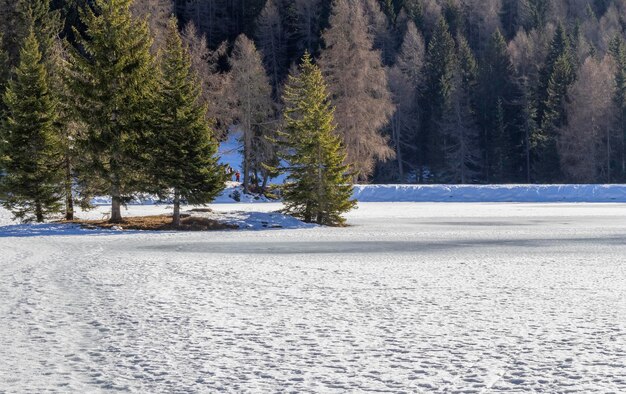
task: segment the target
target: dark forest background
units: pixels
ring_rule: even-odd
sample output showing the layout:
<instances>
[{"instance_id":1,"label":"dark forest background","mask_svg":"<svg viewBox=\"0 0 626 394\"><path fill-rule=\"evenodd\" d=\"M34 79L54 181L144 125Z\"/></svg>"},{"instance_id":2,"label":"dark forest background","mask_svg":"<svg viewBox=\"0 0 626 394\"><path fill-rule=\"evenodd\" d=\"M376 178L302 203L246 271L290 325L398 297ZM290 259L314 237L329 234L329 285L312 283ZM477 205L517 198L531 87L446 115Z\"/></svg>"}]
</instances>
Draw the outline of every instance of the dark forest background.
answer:
<instances>
[{"instance_id":1,"label":"dark forest background","mask_svg":"<svg viewBox=\"0 0 626 394\"><path fill-rule=\"evenodd\" d=\"M203 95L223 139L235 125L255 138L255 152L245 155L254 174L265 172L263 163L273 161L276 151L271 137L281 126L282 91L288 74L307 50L324 72L335 108L335 120L358 180L376 182L427 183L562 183L617 183L626 181L626 0L159 0L136 0L132 8L137 18L147 18L154 40L153 51L158 54L169 15L175 14L204 89ZM0 81L9 79L24 37L19 0L0 0L0 26L7 58ZM73 29L82 30L80 11L90 0L53 0L48 7L60 12L62 23L60 38L75 45Z\"/></svg>"}]
</instances>

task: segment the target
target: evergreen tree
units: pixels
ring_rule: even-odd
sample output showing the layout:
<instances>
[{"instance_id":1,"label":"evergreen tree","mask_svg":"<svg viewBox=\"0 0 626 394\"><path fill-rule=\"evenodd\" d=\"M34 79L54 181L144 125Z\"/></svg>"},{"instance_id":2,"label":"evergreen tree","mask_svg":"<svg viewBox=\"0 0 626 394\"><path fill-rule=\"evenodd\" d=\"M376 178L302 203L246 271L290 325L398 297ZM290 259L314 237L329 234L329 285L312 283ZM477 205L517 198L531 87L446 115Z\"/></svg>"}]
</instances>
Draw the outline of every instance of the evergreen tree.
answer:
<instances>
[{"instance_id":1,"label":"evergreen tree","mask_svg":"<svg viewBox=\"0 0 626 394\"><path fill-rule=\"evenodd\" d=\"M424 119L423 133L419 145L421 149L421 165L431 166L431 171L436 173L444 169L444 139L440 128L453 85L453 79L456 62L455 45L453 38L449 31L446 21L441 18L428 46L424 75L424 93L423 97Z\"/></svg>"},{"instance_id":2,"label":"evergreen tree","mask_svg":"<svg viewBox=\"0 0 626 394\"><path fill-rule=\"evenodd\" d=\"M536 136L540 149L537 162L538 180L542 182L552 182L562 179L562 175L557 147L559 129L567 126L567 115L566 106L569 101L568 90L576 78L569 57L564 54L555 62L551 78L550 78L547 90L547 97L542 128Z\"/></svg>"},{"instance_id":3,"label":"evergreen tree","mask_svg":"<svg viewBox=\"0 0 626 394\"><path fill-rule=\"evenodd\" d=\"M283 28L279 9L274 0L268 0L263 10L257 20L257 27L256 36L259 50L263 56L264 65L268 73L272 89L272 93L275 98L280 96L279 90L286 73L288 67L286 53L287 36Z\"/></svg>"},{"instance_id":4,"label":"evergreen tree","mask_svg":"<svg viewBox=\"0 0 626 394\"><path fill-rule=\"evenodd\" d=\"M286 213L302 218L306 222L313 222L323 225L341 225L346 222L341 215L355 207L357 201L351 200L352 192L351 177L348 173L349 167L344 164L346 153L340 138L335 132L333 113L324 79L319 68L312 63L310 56L306 52L297 75L290 75L285 91L285 132L286 146L284 158L288 164L289 177L287 183L282 187Z\"/></svg>"},{"instance_id":5,"label":"evergreen tree","mask_svg":"<svg viewBox=\"0 0 626 394\"><path fill-rule=\"evenodd\" d=\"M462 73L459 66L454 74L453 87L445 109L445 116L442 122L442 132L445 137L445 171L444 178L447 182L466 184L474 181L479 172L480 154L478 149L479 133L471 101L471 95L469 90L462 82Z\"/></svg>"},{"instance_id":6,"label":"evergreen tree","mask_svg":"<svg viewBox=\"0 0 626 394\"><path fill-rule=\"evenodd\" d=\"M205 119L206 108L201 103L201 93L197 78L191 71L191 59L182 42L175 19L170 19L164 39L164 51L161 56L161 85L159 91L161 98L158 113L156 117L156 130L153 140L155 161L153 167L156 185L160 186L159 194L166 196L173 191L174 201L173 225L180 226L180 209L181 199L191 204L203 204L211 202L224 188L225 176L224 168L218 164L217 153L217 142L213 137L213 133Z\"/></svg>"},{"instance_id":7,"label":"evergreen tree","mask_svg":"<svg viewBox=\"0 0 626 394\"><path fill-rule=\"evenodd\" d=\"M558 130L566 126L567 121L566 104L568 100L568 90L575 80L576 72L568 37L563 26L559 24L556 31L543 69L540 75L537 114L538 127L533 137L535 149L534 154L534 167L536 180L543 182L554 182L562 179L562 175L557 148Z\"/></svg>"},{"instance_id":8,"label":"evergreen tree","mask_svg":"<svg viewBox=\"0 0 626 394\"><path fill-rule=\"evenodd\" d=\"M81 17L87 28L85 35L78 39L82 51L72 51L70 83L77 98L78 112L88 128L82 141L85 162L90 164L85 167L81 179L89 191L112 196L111 222L121 222L121 206L136 193L145 189L146 177L145 171L149 156L146 146L146 136L149 132L149 109L153 106L156 80L154 72L155 61L150 53L151 43L147 22L133 19L130 9L132 0L94 0L94 7L88 7Z\"/></svg>"},{"instance_id":9,"label":"evergreen tree","mask_svg":"<svg viewBox=\"0 0 626 394\"><path fill-rule=\"evenodd\" d=\"M481 162L479 147L479 137L480 133L477 124L473 100L476 88L478 70L476 60L465 37L459 36L457 47L457 60L454 70L451 93L446 105L441 127L445 138L445 174L444 178L447 182L458 183L471 183L477 180Z\"/></svg>"},{"instance_id":10,"label":"evergreen tree","mask_svg":"<svg viewBox=\"0 0 626 394\"><path fill-rule=\"evenodd\" d=\"M61 199L63 191L61 184L62 174L58 162L61 153L57 130L55 128L57 103L51 93L46 69L34 30L31 29L20 52L20 63L14 71L14 77L9 83L3 99L7 109L7 118L2 134L7 146L0 158L3 167L6 171L6 175L0 179L0 184L6 196L3 206L13 212L19 220L43 222L49 215L57 213L61 210Z\"/></svg>"},{"instance_id":11,"label":"evergreen tree","mask_svg":"<svg viewBox=\"0 0 626 394\"><path fill-rule=\"evenodd\" d=\"M484 57L481 63L478 93L479 113L479 123L482 130L482 141L484 169L484 178L489 182L502 182L520 177L523 156L522 145L522 140L517 127L520 108L519 103L520 93L514 77L514 69L507 48L506 42L500 31L496 30L487 46Z\"/></svg>"},{"instance_id":12,"label":"evergreen tree","mask_svg":"<svg viewBox=\"0 0 626 394\"><path fill-rule=\"evenodd\" d=\"M10 70L8 54L4 49L4 44L3 35L0 31L0 94L5 93L6 85L9 80ZM0 124L1 126L4 115L4 105L0 99Z\"/></svg>"},{"instance_id":13,"label":"evergreen tree","mask_svg":"<svg viewBox=\"0 0 626 394\"><path fill-rule=\"evenodd\" d=\"M617 35L611 41L610 48L610 52L615 64L613 100L616 109L616 113L613 126L620 135L619 142L619 149L614 149L619 154L617 167L621 175L621 180L626 179L626 44L621 36Z\"/></svg>"}]
</instances>

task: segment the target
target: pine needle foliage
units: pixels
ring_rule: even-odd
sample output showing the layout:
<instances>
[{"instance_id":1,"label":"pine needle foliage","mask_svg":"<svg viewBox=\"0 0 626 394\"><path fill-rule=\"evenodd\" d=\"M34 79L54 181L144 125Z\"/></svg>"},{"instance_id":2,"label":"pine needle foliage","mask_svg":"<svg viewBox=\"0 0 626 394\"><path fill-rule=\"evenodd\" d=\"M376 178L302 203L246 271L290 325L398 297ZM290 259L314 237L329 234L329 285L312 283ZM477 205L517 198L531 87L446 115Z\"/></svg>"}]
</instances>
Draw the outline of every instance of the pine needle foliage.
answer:
<instances>
[{"instance_id":1,"label":"pine needle foliage","mask_svg":"<svg viewBox=\"0 0 626 394\"><path fill-rule=\"evenodd\" d=\"M58 162L60 151L60 143L55 126L58 102L54 98L50 90L47 71L39 49L40 45L32 27L20 52L20 62L13 72L13 77L9 82L4 97L7 117L2 130L2 139L6 145L0 158L1 166L6 172L5 176L0 177L0 188L4 190L6 198L3 202L3 206L14 214L16 218L26 222L34 221L42 222L48 217L61 211L62 185L62 172Z\"/></svg>"},{"instance_id":2,"label":"pine needle foliage","mask_svg":"<svg viewBox=\"0 0 626 394\"><path fill-rule=\"evenodd\" d=\"M325 81L319 68L313 64L308 51L303 58L298 73L290 75L283 98L285 103L284 119L286 127L283 134L286 146L282 157L288 164L289 177L282 190L286 213L300 218L309 223L314 222L321 225L340 226L346 224L342 214L354 208L357 202L351 198L352 194L350 167L345 165L346 153L339 136L335 133L334 110L330 102Z\"/></svg>"},{"instance_id":3,"label":"pine needle foliage","mask_svg":"<svg viewBox=\"0 0 626 394\"><path fill-rule=\"evenodd\" d=\"M214 133L206 119L207 108L201 102L201 86L196 76L191 70L191 58L184 46L179 33L176 20L172 18L169 22L165 39L164 50L161 56L161 80L159 92L161 96L154 137L154 171L155 183L160 186L159 194L166 195L173 191L174 197L174 212L173 225L180 225L180 205L181 199L193 204L203 204L211 202L224 188L226 177L224 168L218 164L217 151L217 142L214 138Z\"/></svg>"},{"instance_id":4,"label":"pine needle foliage","mask_svg":"<svg viewBox=\"0 0 626 394\"><path fill-rule=\"evenodd\" d=\"M155 76L155 61L150 52L152 43L147 22L134 19L130 10L132 0L95 0L93 7L86 7L81 16L87 32L83 35L75 31L80 49L71 51L71 73L69 81L77 98L78 110L82 120L87 126L87 132L82 136L85 164L82 180L91 193L110 195L112 200L111 222L122 221L120 206L138 192L145 191L146 170L151 154L145 148L150 132L150 114L156 100L154 94L158 80Z\"/></svg>"}]
</instances>

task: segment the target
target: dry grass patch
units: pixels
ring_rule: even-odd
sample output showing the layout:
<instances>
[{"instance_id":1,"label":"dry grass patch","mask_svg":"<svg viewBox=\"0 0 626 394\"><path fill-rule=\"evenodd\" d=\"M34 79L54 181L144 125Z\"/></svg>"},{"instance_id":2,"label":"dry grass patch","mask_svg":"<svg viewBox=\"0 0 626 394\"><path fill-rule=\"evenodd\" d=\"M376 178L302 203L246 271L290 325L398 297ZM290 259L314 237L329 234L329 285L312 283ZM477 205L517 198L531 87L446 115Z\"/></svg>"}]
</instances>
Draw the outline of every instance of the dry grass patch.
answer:
<instances>
[{"instance_id":1,"label":"dry grass patch","mask_svg":"<svg viewBox=\"0 0 626 394\"><path fill-rule=\"evenodd\" d=\"M111 223L105 220L77 220L65 222L65 223L78 224L85 228L93 229L97 228L102 229L107 229L120 228L124 230L157 231L212 231L237 229L239 226L223 223L213 219L192 216L183 214L181 217L181 226L174 226L172 223L172 216L168 215L133 217L127 217L120 223Z\"/></svg>"}]
</instances>

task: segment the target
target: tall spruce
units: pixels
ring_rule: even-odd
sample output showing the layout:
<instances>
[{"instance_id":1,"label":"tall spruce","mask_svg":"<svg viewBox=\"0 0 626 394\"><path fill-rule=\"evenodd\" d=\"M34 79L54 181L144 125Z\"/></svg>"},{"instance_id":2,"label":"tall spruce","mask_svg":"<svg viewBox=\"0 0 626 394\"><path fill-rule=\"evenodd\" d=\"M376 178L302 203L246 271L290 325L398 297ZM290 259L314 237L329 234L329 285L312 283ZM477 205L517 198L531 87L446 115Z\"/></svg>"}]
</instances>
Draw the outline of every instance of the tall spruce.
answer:
<instances>
[{"instance_id":1,"label":"tall spruce","mask_svg":"<svg viewBox=\"0 0 626 394\"><path fill-rule=\"evenodd\" d=\"M4 42L3 35L0 31L0 94L4 93L8 82L9 81L10 69L8 53L4 50ZM4 118L4 105L1 99L0 102L0 127ZM1 155L1 149L0 152Z\"/></svg>"},{"instance_id":2,"label":"tall spruce","mask_svg":"<svg viewBox=\"0 0 626 394\"><path fill-rule=\"evenodd\" d=\"M446 140L446 144L444 153L446 162L445 167L444 180L451 183L474 183L478 178L481 162L479 147L480 131L477 124L473 95L477 85L477 65L468 43L463 37L459 37L457 46L458 60L455 67L452 89L446 104L442 126L444 136Z\"/></svg>"},{"instance_id":3,"label":"tall spruce","mask_svg":"<svg viewBox=\"0 0 626 394\"><path fill-rule=\"evenodd\" d=\"M352 193L351 177L348 166L344 164L346 153L340 138L335 132L334 116L325 81L319 68L313 64L310 55L305 52L298 74L290 75L284 94L285 109L284 113L285 123L284 135L286 144L284 158L288 165L289 176L283 190L285 212L301 218L306 222L313 222L323 225L343 225L345 221L342 214L354 208L357 202L351 199Z\"/></svg>"},{"instance_id":4,"label":"tall spruce","mask_svg":"<svg viewBox=\"0 0 626 394\"><path fill-rule=\"evenodd\" d=\"M566 105L569 99L568 90L575 80L576 71L569 38L563 26L559 24L553 37L545 64L541 72L537 95L537 120L538 126L534 136L534 164L535 180L542 182L552 182L559 181L562 177L557 149L558 131L566 125L567 120Z\"/></svg>"},{"instance_id":5,"label":"tall spruce","mask_svg":"<svg viewBox=\"0 0 626 394\"><path fill-rule=\"evenodd\" d=\"M94 7L87 7L82 14L82 20L86 27L86 33L78 41L82 50L73 50L71 58L71 74L70 83L77 98L78 112L88 128L81 139L86 165L81 180L90 192L110 195L112 199L110 222L122 222L121 206L137 193L146 189L146 165L149 161L146 138L150 131L149 110L155 103L156 80L154 70L155 62L150 52L151 42L147 22L135 20L130 11L131 0L94 0Z\"/></svg>"},{"instance_id":6,"label":"tall spruce","mask_svg":"<svg viewBox=\"0 0 626 394\"><path fill-rule=\"evenodd\" d=\"M3 206L13 212L14 216L23 221L33 221L42 222L48 217L61 211L62 207L61 200L63 193L61 168L59 164L61 149L56 126L58 104L50 90L48 75L37 38L32 27L20 52L20 63L13 71L14 77L10 81L4 95L7 117L2 135L7 147L0 158L2 165L6 172L5 176L0 177L0 186L6 196Z\"/></svg>"},{"instance_id":7,"label":"tall spruce","mask_svg":"<svg viewBox=\"0 0 626 394\"><path fill-rule=\"evenodd\" d=\"M516 179L522 173L523 149L522 140L518 126L520 92L515 79L515 71L507 47L505 39L498 29L490 39L480 66L480 71L477 102L479 103L479 123L481 128L483 153L484 171L483 177L488 182L503 182Z\"/></svg>"},{"instance_id":8,"label":"tall spruce","mask_svg":"<svg viewBox=\"0 0 626 394\"><path fill-rule=\"evenodd\" d=\"M614 79L615 83L612 97L616 112L613 127L620 136L618 146L615 150L619 156L617 160L618 163L616 167L620 174L622 180L626 179L626 44L621 36L617 35L611 40L610 53L614 61L615 65Z\"/></svg>"},{"instance_id":9,"label":"tall spruce","mask_svg":"<svg viewBox=\"0 0 626 394\"><path fill-rule=\"evenodd\" d=\"M422 107L424 108L423 129L422 137L419 142L421 156L419 162L424 168L423 175L428 169L433 176L445 169L445 138L442 134L441 125L453 85L453 80L456 63L456 55L454 39L450 33L445 19L441 18L428 45L424 75L424 87L422 99ZM423 182L428 179L419 179Z\"/></svg>"},{"instance_id":10,"label":"tall spruce","mask_svg":"<svg viewBox=\"0 0 626 394\"><path fill-rule=\"evenodd\" d=\"M173 193L173 225L180 226L180 210L181 200L194 204L203 204L211 202L224 188L225 176L225 169L218 164L217 151L217 142L205 116L207 109L201 102L201 88L197 77L192 72L190 55L184 47L178 29L176 19L170 19L164 39L164 48L160 58L161 66L160 103L156 119L155 134L152 139L154 146L154 155L153 172L155 185L159 185L159 194L165 197Z\"/></svg>"}]
</instances>

